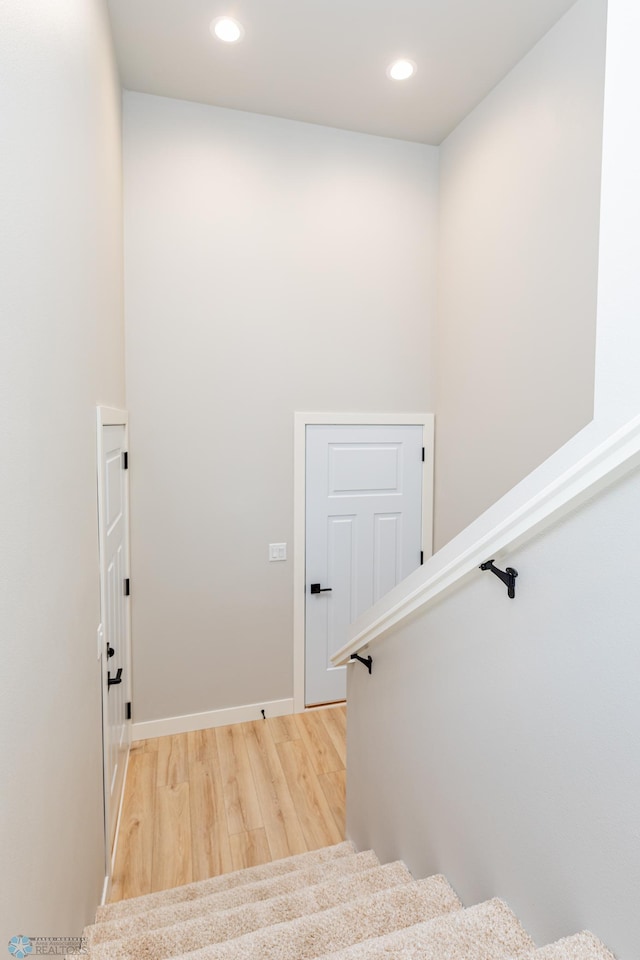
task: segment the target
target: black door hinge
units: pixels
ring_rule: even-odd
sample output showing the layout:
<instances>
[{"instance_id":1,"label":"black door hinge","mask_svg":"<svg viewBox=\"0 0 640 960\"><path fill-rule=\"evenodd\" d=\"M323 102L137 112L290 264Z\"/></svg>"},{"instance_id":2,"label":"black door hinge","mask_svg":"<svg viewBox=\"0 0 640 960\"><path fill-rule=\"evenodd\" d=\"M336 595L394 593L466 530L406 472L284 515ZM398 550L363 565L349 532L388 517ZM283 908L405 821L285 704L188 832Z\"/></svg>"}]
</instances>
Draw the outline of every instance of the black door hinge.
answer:
<instances>
[{"instance_id":1,"label":"black door hinge","mask_svg":"<svg viewBox=\"0 0 640 960\"><path fill-rule=\"evenodd\" d=\"M423 565L424 563L424 553L422 550L420 553L420 565Z\"/></svg>"},{"instance_id":2,"label":"black door hinge","mask_svg":"<svg viewBox=\"0 0 640 960\"><path fill-rule=\"evenodd\" d=\"M422 447L422 462L426 461L425 460L425 447Z\"/></svg>"},{"instance_id":3,"label":"black door hinge","mask_svg":"<svg viewBox=\"0 0 640 960\"><path fill-rule=\"evenodd\" d=\"M129 468L129 464L128 451L125 451L122 453L123 469L126 470Z\"/></svg>"},{"instance_id":4,"label":"black door hinge","mask_svg":"<svg viewBox=\"0 0 640 960\"><path fill-rule=\"evenodd\" d=\"M129 721L132 717L132 703L130 702L126 702L125 707L125 719Z\"/></svg>"},{"instance_id":5,"label":"black door hinge","mask_svg":"<svg viewBox=\"0 0 640 960\"><path fill-rule=\"evenodd\" d=\"M124 581L124 595L129 597L130 593L130 578L126 578Z\"/></svg>"}]
</instances>

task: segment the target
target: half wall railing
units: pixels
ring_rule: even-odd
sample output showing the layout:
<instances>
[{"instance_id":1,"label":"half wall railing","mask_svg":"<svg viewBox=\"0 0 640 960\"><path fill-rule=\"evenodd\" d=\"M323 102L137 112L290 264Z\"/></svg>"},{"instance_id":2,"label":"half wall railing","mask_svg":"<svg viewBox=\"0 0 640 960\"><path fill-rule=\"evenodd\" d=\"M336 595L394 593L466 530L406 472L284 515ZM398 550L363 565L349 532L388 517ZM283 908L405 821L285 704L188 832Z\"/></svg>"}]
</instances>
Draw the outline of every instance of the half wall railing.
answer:
<instances>
[{"instance_id":1,"label":"half wall railing","mask_svg":"<svg viewBox=\"0 0 640 960\"><path fill-rule=\"evenodd\" d=\"M489 569L488 562L507 564L509 553L519 547L621 477L640 465L640 416L613 434L489 530L461 548L451 559L450 547L433 555L425 564L388 594L352 625L348 641L330 660L335 666L358 662L353 656L381 640L401 622L417 612L437 602L445 594L456 589L473 577L482 576L481 568ZM496 603L503 599L497 595Z\"/></svg>"}]
</instances>

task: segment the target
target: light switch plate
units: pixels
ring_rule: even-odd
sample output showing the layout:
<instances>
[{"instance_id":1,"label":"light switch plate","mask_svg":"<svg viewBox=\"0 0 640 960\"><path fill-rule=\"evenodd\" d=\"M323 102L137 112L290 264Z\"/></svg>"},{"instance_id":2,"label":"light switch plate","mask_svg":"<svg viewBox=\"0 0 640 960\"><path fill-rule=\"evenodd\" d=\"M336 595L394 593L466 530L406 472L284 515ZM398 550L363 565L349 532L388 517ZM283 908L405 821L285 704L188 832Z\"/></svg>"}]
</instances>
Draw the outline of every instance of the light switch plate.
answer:
<instances>
[{"instance_id":1,"label":"light switch plate","mask_svg":"<svg viewBox=\"0 0 640 960\"><path fill-rule=\"evenodd\" d=\"M285 561L287 558L287 543L275 543L273 544L269 544L269 562L280 561Z\"/></svg>"}]
</instances>

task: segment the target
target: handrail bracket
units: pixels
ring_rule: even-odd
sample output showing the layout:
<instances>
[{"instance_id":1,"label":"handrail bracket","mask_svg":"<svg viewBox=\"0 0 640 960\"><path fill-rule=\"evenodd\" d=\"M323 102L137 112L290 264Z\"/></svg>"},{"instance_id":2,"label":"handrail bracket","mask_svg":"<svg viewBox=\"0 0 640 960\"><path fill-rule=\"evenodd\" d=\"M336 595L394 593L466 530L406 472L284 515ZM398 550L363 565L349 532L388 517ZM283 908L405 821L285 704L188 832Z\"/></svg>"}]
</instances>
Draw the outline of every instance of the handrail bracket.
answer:
<instances>
[{"instance_id":1,"label":"handrail bracket","mask_svg":"<svg viewBox=\"0 0 640 960\"><path fill-rule=\"evenodd\" d=\"M511 600L515 598L515 580L519 573L514 568L508 567L503 571L495 567L493 559L481 564L479 569L484 571L489 570L497 576L507 587L508 596Z\"/></svg>"},{"instance_id":2,"label":"handrail bracket","mask_svg":"<svg viewBox=\"0 0 640 960\"><path fill-rule=\"evenodd\" d=\"M365 658L361 656L356 653L352 653L350 659L352 660L356 660L358 661L367 667L369 674L373 673L372 672L372 658L373 657L369 656Z\"/></svg>"}]
</instances>

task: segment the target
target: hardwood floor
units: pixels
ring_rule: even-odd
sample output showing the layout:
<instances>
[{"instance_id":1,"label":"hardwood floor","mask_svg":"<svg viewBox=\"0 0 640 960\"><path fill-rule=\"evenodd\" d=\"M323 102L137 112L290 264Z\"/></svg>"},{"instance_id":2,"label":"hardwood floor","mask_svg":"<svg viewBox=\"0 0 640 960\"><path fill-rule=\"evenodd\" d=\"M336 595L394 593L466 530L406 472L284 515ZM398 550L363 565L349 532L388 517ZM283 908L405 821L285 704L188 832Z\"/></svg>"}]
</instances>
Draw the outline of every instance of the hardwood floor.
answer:
<instances>
[{"instance_id":1,"label":"hardwood floor","mask_svg":"<svg viewBox=\"0 0 640 960\"><path fill-rule=\"evenodd\" d=\"M123 805L111 901L132 897L333 844L345 839L346 707L338 707L137 742L132 745Z\"/></svg>"}]
</instances>

